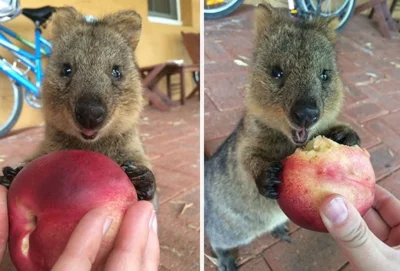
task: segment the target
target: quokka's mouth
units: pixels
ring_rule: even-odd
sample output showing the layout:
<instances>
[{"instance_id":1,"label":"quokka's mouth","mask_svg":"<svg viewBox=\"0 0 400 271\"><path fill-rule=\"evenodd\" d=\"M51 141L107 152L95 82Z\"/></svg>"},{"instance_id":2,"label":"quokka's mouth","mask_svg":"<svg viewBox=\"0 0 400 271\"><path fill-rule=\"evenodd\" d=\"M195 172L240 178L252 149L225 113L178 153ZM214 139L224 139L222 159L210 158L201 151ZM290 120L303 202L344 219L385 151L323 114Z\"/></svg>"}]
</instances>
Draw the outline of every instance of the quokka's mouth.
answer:
<instances>
[{"instance_id":1,"label":"quokka's mouth","mask_svg":"<svg viewBox=\"0 0 400 271\"><path fill-rule=\"evenodd\" d=\"M294 129L292 131L292 138L295 144L301 145L305 143L307 141L308 137L309 134L307 129L303 127L304 128L300 128Z\"/></svg>"},{"instance_id":2,"label":"quokka's mouth","mask_svg":"<svg viewBox=\"0 0 400 271\"><path fill-rule=\"evenodd\" d=\"M94 130L90 130L85 129L81 130L81 136L86 140L93 140L97 137L98 133L98 131Z\"/></svg>"}]
</instances>

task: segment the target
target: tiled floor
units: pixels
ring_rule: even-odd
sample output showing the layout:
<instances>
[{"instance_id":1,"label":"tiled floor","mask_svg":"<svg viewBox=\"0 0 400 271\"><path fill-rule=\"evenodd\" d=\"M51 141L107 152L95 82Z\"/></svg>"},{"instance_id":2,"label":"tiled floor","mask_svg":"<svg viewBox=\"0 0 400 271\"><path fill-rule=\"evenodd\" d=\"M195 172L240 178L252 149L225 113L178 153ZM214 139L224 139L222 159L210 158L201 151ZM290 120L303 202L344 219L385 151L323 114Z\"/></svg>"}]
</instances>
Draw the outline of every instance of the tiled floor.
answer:
<instances>
[{"instance_id":1,"label":"tiled floor","mask_svg":"<svg viewBox=\"0 0 400 271\"><path fill-rule=\"evenodd\" d=\"M369 150L379 183L400 197L400 114L400 33L394 33L391 41L382 38L375 23L363 16L355 16L338 39L339 62L346 87L346 102L341 119L351 123L361 137L363 146ZM247 82L247 65L250 61L252 45L252 21L253 7L243 6L235 15L216 21L206 21L205 26L205 126L206 153L211 153L233 129L241 115L243 92ZM243 265L240 270L312 271L351 270L331 239L327 234L315 233L291 225L292 244L278 242L269 235L263 236L250 245L239 250L240 261ZM214 265L205 257L206 270L214 270ZM206 253L210 252L207 245Z\"/></svg>"},{"instance_id":2,"label":"tiled floor","mask_svg":"<svg viewBox=\"0 0 400 271\"><path fill-rule=\"evenodd\" d=\"M149 107L145 110L140 128L144 144L152 161L160 196L160 207L158 219L159 223L159 234L161 250L161 265L160 270L199 270L200 216L200 173L199 164L200 132L199 101L191 98L184 106L175 108L170 112L161 112ZM0 140L0 168L6 165L14 165L34 150L43 137L43 128L38 127ZM0 267L1 271L13 271L8 258Z\"/></svg>"}]
</instances>

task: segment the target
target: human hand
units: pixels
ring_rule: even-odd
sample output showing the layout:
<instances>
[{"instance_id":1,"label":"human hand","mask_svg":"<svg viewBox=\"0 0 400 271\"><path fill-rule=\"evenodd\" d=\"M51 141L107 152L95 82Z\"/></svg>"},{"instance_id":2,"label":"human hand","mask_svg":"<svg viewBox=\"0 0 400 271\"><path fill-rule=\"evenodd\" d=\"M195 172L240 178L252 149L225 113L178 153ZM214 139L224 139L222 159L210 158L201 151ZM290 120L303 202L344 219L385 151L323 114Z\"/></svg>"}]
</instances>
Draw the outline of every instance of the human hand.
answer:
<instances>
[{"instance_id":1,"label":"human hand","mask_svg":"<svg viewBox=\"0 0 400 271\"><path fill-rule=\"evenodd\" d=\"M325 199L321 207L320 212L323 221L328 230L333 237L352 267L359 271L381 270L390 271L399 270L400 262L400 201L386 190L378 185L376 185L376 192L373 206L362 219L356 208L339 195L332 195Z\"/></svg>"},{"instance_id":2,"label":"human hand","mask_svg":"<svg viewBox=\"0 0 400 271\"><path fill-rule=\"evenodd\" d=\"M0 185L0 262L4 255L7 246L9 229L8 221L9 221L8 217L7 200L7 190L4 186Z\"/></svg>"},{"instance_id":3,"label":"human hand","mask_svg":"<svg viewBox=\"0 0 400 271\"><path fill-rule=\"evenodd\" d=\"M148 271L158 270L159 260L159 245L157 233L157 220L151 203L146 201L140 201L128 208L121 224L113 249L108 258L104 267L104 271L123 271L150 270ZM103 226L106 231L112 221L108 218L106 213L101 209L94 209L86 214L79 223L72 234L64 251L52 269L52 271L65 271L69 270L84 271L90 271L100 246L103 234Z\"/></svg>"}]
</instances>

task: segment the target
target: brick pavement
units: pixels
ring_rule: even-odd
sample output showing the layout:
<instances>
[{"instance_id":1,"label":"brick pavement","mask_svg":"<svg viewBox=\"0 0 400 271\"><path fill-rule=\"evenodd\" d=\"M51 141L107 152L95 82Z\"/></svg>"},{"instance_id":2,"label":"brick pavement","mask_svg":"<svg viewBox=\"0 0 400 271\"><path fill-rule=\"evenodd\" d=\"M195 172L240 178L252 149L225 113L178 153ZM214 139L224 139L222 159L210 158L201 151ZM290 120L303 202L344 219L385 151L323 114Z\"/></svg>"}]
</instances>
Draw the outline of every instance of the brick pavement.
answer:
<instances>
[{"instance_id":1,"label":"brick pavement","mask_svg":"<svg viewBox=\"0 0 400 271\"><path fill-rule=\"evenodd\" d=\"M346 100L343 112L339 118L350 123L361 136L362 144L371 154L371 158L379 183L400 197L400 108L400 33L394 33L392 40L382 38L375 23L361 15L356 15L338 38L338 60L345 84ZM232 16L216 21L205 21L205 152L211 154L234 128L241 115L243 92L247 82L247 65L250 60L252 49L252 19L253 7L244 6ZM251 244L239 250L240 270L271 270L310 271L351 270L331 239L327 234L316 234L291 224L292 244L278 242L269 235L263 236ZM206 270L216 270L211 261L205 258ZM208 244L206 244L206 253L210 253Z\"/></svg>"},{"instance_id":2,"label":"brick pavement","mask_svg":"<svg viewBox=\"0 0 400 271\"><path fill-rule=\"evenodd\" d=\"M160 270L199 270L200 201L199 162L200 134L199 102L192 98L182 107L173 108L171 112L161 112L149 107L146 108L143 115L140 129L145 147L152 161L160 195L160 208L158 217L161 252L161 263ZM39 127L24 131L0 140L0 168L6 165L15 165L34 150L43 137L43 128ZM9 271L14 270L8 259L0 265L0 271ZM181 213L185 205L187 209Z\"/></svg>"}]
</instances>

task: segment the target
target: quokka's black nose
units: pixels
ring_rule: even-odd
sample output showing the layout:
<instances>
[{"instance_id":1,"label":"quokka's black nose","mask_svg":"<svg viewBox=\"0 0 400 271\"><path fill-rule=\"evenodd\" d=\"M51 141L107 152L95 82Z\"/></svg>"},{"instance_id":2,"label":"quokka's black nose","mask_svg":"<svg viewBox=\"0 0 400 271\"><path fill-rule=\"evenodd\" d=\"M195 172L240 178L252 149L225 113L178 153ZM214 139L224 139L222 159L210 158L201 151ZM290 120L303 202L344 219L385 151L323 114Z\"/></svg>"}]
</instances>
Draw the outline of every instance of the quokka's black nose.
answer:
<instances>
[{"instance_id":1,"label":"quokka's black nose","mask_svg":"<svg viewBox=\"0 0 400 271\"><path fill-rule=\"evenodd\" d=\"M308 128L314 124L318 121L320 115L320 111L317 106L315 102L309 101L305 101L299 100L291 109L291 110L290 114L293 122L300 127Z\"/></svg>"},{"instance_id":2,"label":"quokka's black nose","mask_svg":"<svg viewBox=\"0 0 400 271\"><path fill-rule=\"evenodd\" d=\"M94 129L101 125L105 118L106 114L106 112L105 107L101 104L97 102L84 100L85 101L78 102L75 109L75 116L77 121L83 128L88 129Z\"/></svg>"}]
</instances>

